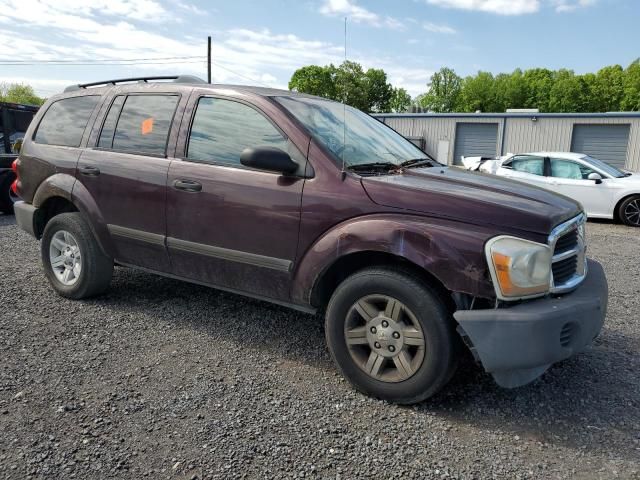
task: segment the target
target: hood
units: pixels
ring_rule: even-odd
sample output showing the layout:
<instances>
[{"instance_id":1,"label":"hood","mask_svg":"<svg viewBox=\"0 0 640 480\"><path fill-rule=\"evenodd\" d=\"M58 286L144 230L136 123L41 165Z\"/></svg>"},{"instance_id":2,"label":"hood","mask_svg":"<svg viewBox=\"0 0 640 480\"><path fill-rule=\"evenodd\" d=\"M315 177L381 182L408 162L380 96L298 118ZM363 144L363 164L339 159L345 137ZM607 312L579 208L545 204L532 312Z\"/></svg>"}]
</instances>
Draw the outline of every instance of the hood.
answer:
<instances>
[{"instance_id":1,"label":"hood","mask_svg":"<svg viewBox=\"0 0 640 480\"><path fill-rule=\"evenodd\" d=\"M579 214L582 210L578 203L568 198L540 188L508 179L482 173L465 171L457 168L438 167L436 168L406 169L403 173L372 177L362 177L362 184L372 201L380 205L424 213L433 216L458 220L479 225L488 224L540 234L548 235L555 226Z\"/></svg>"}]
</instances>

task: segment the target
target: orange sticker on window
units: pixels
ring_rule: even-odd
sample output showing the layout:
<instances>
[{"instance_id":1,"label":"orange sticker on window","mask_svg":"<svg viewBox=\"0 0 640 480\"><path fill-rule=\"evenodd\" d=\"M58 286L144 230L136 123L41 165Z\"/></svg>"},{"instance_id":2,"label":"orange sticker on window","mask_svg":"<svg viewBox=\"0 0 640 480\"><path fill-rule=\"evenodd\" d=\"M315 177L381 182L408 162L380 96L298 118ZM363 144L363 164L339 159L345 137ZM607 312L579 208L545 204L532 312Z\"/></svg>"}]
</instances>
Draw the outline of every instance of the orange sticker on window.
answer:
<instances>
[{"instance_id":1,"label":"orange sticker on window","mask_svg":"<svg viewBox=\"0 0 640 480\"><path fill-rule=\"evenodd\" d=\"M142 121L141 126L141 133L142 135L146 135L152 133L154 120L152 117L151 117Z\"/></svg>"}]
</instances>

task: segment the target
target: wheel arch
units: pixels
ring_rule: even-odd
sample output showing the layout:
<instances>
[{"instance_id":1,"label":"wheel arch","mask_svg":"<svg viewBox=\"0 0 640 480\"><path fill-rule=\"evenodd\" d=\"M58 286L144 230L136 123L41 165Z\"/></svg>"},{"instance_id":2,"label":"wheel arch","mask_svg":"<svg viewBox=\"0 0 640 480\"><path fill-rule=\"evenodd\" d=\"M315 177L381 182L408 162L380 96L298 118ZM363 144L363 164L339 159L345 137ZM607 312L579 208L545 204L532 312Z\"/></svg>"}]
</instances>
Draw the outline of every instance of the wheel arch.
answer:
<instances>
[{"instance_id":1,"label":"wheel arch","mask_svg":"<svg viewBox=\"0 0 640 480\"><path fill-rule=\"evenodd\" d=\"M632 197L640 197L640 192L634 192L630 193L627 193L618 200L615 205L613 213L613 219L617 222L621 222L622 220L619 214L619 210L623 202L627 200Z\"/></svg>"}]
</instances>

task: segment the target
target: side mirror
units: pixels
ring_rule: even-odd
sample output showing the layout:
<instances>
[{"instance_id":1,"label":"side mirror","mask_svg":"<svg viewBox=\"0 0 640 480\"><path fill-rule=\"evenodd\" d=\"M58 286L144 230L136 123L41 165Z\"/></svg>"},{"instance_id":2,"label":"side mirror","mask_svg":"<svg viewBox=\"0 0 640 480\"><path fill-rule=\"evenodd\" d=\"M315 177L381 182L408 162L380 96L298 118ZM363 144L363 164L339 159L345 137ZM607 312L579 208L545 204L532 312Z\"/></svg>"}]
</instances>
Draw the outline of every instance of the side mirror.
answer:
<instances>
[{"instance_id":1,"label":"side mirror","mask_svg":"<svg viewBox=\"0 0 640 480\"><path fill-rule=\"evenodd\" d=\"M596 184L601 184L602 182L602 177L599 173L593 172L589 174L587 178L590 180L594 180Z\"/></svg>"},{"instance_id":2,"label":"side mirror","mask_svg":"<svg viewBox=\"0 0 640 480\"><path fill-rule=\"evenodd\" d=\"M289 175L295 173L299 167L291 158L289 154L276 147L261 146L259 147L244 149L240 156L240 161L242 165L256 169L274 172Z\"/></svg>"},{"instance_id":3,"label":"side mirror","mask_svg":"<svg viewBox=\"0 0 640 480\"><path fill-rule=\"evenodd\" d=\"M23 138L18 138L13 144L11 148L12 148L12 153L19 154L23 144Z\"/></svg>"}]
</instances>

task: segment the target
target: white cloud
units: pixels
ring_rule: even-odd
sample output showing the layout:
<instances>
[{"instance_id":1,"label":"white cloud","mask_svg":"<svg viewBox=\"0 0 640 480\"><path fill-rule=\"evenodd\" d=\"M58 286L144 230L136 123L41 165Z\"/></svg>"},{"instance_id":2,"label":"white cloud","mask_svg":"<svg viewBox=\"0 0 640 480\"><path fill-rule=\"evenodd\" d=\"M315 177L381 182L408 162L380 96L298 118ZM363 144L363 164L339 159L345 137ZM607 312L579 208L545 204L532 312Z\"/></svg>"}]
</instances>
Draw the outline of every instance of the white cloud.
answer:
<instances>
[{"instance_id":1,"label":"white cloud","mask_svg":"<svg viewBox=\"0 0 640 480\"><path fill-rule=\"evenodd\" d=\"M583 8L591 6L595 4L597 0L552 0L552 4L557 12L570 12L580 8Z\"/></svg>"},{"instance_id":2,"label":"white cloud","mask_svg":"<svg viewBox=\"0 0 640 480\"><path fill-rule=\"evenodd\" d=\"M426 22L423 24L423 28L428 31L433 33L452 34L458 33L457 31L451 27L444 25L437 24L430 22Z\"/></svg>"},{"instance_id":3,"label":"white cloud","mask_svg":"<svg viewBox=\"0 0 640 480\"><path fill-rule=\"evenodd\" d=\"M517 15L536 12L540 6L539 0L427 0L427 3L447 8L461 9L466 10L473 10L505 15Z\"/></svg>"},{"instance_id":4,"label":"white cloud","mask_svg":"<svg viewBox=\"0 0 640 480\"><path fill-rule=\"evenodd\" d=\"M356 23L365 23L377 27L386 27L399 30L404 29L403 23L398 19L388 16L383 16L373 12L357 4L355 0L324 0L319 12L326 16L343 16Z\"/></svg>"},{"instance_id":5,"label":"white cloud","mask_svg":"<svg viewBox=\"0 0 640 480\"><path fill-rule=\"evenodd\" d=\"M554 8L557 12L566 12L589 6L595 4L597 0L425 0L429 4L449 8L473 11L479 11L503 15L520 15L538 12L543 5L547 4Z\"/></svg>"}]
</instances>

